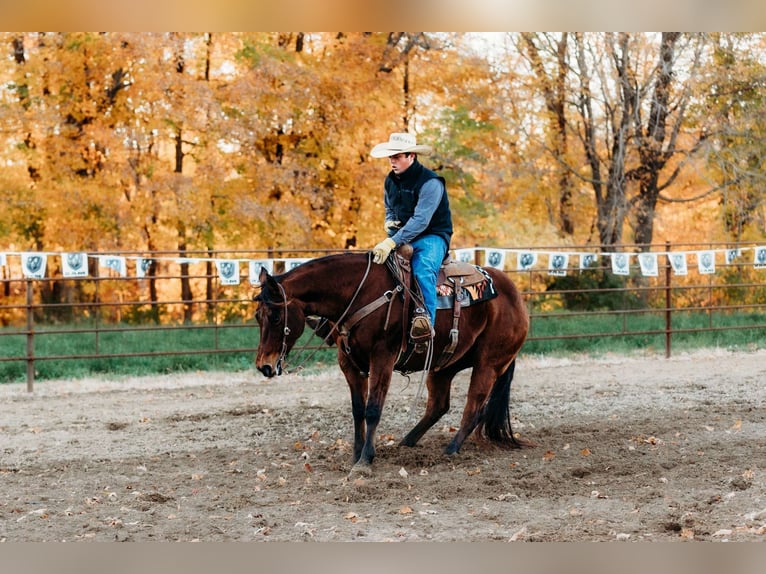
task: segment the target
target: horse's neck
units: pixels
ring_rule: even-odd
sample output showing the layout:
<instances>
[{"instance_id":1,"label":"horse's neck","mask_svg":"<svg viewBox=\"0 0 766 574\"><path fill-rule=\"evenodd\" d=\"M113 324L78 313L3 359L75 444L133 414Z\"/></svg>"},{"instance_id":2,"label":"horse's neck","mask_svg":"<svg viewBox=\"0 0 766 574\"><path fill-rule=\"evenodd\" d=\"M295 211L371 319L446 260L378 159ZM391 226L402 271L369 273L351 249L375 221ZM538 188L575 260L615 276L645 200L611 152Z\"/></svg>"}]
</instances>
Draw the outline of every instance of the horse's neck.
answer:
<instances>
[{"instance_id":1,"label":"horse's neck","mask_svg":"<svg viewBox=\"0 0 766 574\"><path fill-rule=\"evenodd\" d=\"M381 273L387 270L376 265L368 266L365 260L354 260L338 257L307 263L285 278L284 286L290 297L296 298L304 303L307 314L313 314L337 320L346 310L357 292L360 285L364 280L363 291L374 287L380 281ZM390 288L386 286L383 290Z\"/></svg>"}]
</instances>

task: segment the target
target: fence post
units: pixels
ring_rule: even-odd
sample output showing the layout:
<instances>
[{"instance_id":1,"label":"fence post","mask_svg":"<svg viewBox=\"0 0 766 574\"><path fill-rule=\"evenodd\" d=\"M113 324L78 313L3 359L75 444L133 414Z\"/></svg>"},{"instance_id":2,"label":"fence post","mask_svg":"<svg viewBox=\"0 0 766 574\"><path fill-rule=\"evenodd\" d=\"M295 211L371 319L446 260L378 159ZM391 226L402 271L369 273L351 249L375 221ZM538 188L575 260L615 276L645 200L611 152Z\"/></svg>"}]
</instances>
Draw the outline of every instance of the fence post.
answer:
<instances>
[{"instance_id":1,"label":"fence post","mask_svg":"<svg viewBox=\"0 0 766 574\"><path fill-rule=\"evenodd\" d=\"M26 317L27 321L26 342L26 366L27 392L33 392L34 388L35 368L34 333L33 298L33 288L31 278L25 281L26 287Z\"/></svg>"},{"instance_id":2,"label":"fence post","mask_svg":"<svg viewBox=\"0 0 766 574\"><path fill-rule=\"evenodd\" d=\"M666 242L666 255L665 278L665 357L670 359L671 353L672 324L671 313L672 298L671 283L671 273L670 250L670 242Z\"/></svg>"}]
</instances>

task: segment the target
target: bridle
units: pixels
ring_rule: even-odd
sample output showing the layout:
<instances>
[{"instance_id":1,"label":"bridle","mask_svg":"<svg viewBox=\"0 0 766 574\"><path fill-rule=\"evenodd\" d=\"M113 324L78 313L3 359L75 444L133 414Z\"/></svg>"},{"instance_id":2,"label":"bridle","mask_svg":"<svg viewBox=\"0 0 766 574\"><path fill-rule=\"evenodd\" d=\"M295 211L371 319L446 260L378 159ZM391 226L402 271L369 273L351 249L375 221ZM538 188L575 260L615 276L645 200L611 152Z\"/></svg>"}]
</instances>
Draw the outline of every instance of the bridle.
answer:
<instances>
[{"instance_id":1,"label":"bridle","mask_svg":"<svg viewBox=\"0 0 766 574\"><path fill-rule=\"evenodd\" d=\"M291 332L288 320L288 302L285 290L281 283L277 283L281 293L284 304L284 323L281 349L280 354L275 365L276 374L281 374L282 369L282 365L285 360L288 351L287 346L287 339Z\"/></svg>"}]
</instances>

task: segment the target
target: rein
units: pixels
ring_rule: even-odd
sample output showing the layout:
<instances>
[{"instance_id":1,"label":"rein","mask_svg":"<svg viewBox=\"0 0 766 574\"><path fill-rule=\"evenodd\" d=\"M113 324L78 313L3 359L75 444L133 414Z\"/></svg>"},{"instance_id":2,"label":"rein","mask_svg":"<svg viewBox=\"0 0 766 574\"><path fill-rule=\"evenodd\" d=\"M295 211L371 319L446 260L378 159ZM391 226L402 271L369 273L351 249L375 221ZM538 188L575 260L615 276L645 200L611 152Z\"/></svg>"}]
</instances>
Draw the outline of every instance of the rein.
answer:
<instances>
[{"instance_id":1,"label":"rein","mask_svg":"<svg viewBox=\"0 0 766 574\"><path fill-rule=\"evenodd\" d=\"M326 345L328 341L337 331L340 334L338 327L346 317L361 291L370 273L372 261L372 254L370 253L368 257L366 270L355 292L338 320L322 340ZM287 354L287 336L291 333L287 325L287 298L286 293L281 283L278 283L283 298L285 311L285 325L283 333L282 349L277 364L280 366L285 359ZM319 347L314 350L295 367L299 371L304 368L305 363L309 361L316 354L319 349ZM301 349L295 349L299 351L307 349L310 338ZM323 318L323 325L329 319Z\"/></svg>"}]
</instances>

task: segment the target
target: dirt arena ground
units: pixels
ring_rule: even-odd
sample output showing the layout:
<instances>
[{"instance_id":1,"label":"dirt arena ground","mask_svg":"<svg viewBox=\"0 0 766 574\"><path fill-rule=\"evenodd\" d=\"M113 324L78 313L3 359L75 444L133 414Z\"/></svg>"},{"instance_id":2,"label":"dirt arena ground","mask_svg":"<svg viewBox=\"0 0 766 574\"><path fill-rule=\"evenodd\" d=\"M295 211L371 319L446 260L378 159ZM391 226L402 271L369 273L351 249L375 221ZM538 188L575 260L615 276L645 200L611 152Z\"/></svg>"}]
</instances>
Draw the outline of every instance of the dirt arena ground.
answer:
<instances>
[{"instance_id":1,"label":"dirt arena ground","mask_svg":"<svg viewBox=\"0 0 766 574\"><path fill-rule=\"evenodd\" d=\"M37 382L33 394L20 384L0 385L0 541L766 541L766 352L734 353L717 350L673 357L520 358L511 398L515 431L540 446L519 451L490 450L469 439L460 454L450 457L441 454L458 424L468 379L464 374L455 383L452 410L413 449L395 446L422 411L418 376L394 378L381 423L373 477L349 480L352 423L347 388L336 368L320 374L292 374L268 380L255 371L239 373L199 373L141 378Z\"/></svg>"}]
</instances>

